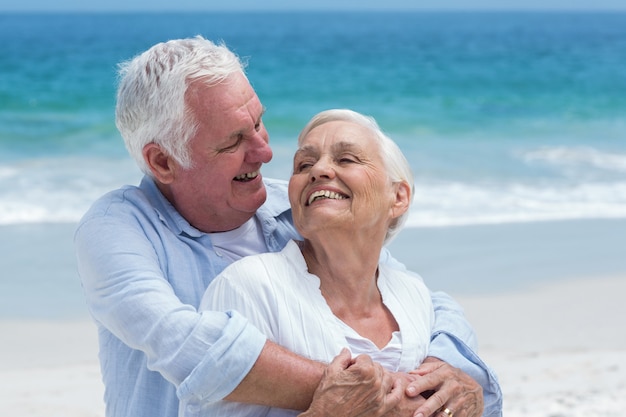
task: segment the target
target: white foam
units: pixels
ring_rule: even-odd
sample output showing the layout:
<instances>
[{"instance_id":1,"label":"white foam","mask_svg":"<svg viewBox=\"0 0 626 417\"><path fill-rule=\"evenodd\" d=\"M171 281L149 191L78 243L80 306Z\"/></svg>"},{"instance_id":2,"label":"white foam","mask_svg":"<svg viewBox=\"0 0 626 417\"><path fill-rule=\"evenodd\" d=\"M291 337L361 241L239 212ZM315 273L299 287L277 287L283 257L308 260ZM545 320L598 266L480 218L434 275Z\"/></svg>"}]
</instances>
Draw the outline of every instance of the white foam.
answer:
<instances>
[{"instance_id":1,"label":"white foam","mask_svg":"<svg viewBox=\"0 0 626 417\"><path fill-rule=\"evenodd\" d=\"M545 146L532 151L527 152L522 155L522 159L529 163L538 162L542 162L561 167L570 167L577 166L583 168L591 168L600 170L613 171L621 173L626 173L626 154L614 152L601 151L591 147L580 146L576 147L554 146L555 147Z\"/></svg>"},{"instance_id":2,"label":"white foam","mask_svg":"<svg viewBox=\"0 0 626 417\"><path fill-rule=\"evenodd\" d=\"M606 183L586 183L575 185L532 185L515 183L496 186L483 186L458 182L421 184L417 185L411 213L407 223L408 227L435 227L439 226L541 221L601 218L626 218L626 181Z\"/></svg>"},{"instance_id":3,"label":"white foam","mask_svg":"<svg viewBox=\"0 0 626 417\"><path fill-rule=\"evenodd\" d=\"M141 177L131 161L125 160L69 157L49 159L43 158L16 162L10 165L0 166L0 224L38 223L45 222L74 222L79 220L93 202L104 193L128 183L136 184Z\"/></svg>"},{"instance_id":4,"label":"white foam","mask_svg":"<svg viewBox=\"0 0 626 417\"><path fill-rule=\"evenodd\" d=\"M479 182L470 178L460 180L438 181L420 176L417 181L415 198L407 225L425 227L457 225L595 218L626 218L626 176L613 174L611 178L551 177L523 181L519 178L492 178L490 182ZM69 157L63 158L35 159L0 165L0 224L40 223L45 222L77 222L96 198L125 184L138 184L142 176L130 158L90 158ZM623 169L622 163L626 163L626 156L588 149L543 148L524 154L529 161L550 161L557 164L566 161L584 161L587 167L593 164L604 167L609 166L614 171ZM280 165L273 170L288 172L288 167Z\"/></svg>"}]
</instances>

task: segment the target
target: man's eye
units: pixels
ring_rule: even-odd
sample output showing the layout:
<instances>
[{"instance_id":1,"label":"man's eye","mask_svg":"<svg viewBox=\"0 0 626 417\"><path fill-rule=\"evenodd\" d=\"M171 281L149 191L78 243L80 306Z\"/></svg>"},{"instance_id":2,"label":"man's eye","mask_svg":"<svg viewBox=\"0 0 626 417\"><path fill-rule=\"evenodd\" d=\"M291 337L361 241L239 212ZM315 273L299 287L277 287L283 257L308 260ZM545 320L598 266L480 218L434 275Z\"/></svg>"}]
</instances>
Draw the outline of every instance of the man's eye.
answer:
<instances>
[{"instance_id":1,"label":"man's eye","mask_svg":"<svg viewBox=\"0 0 626 417\"><path fill-rule=\"evenodd\" d=\"M222 148L218 150L218 153L226 153L235 151L238 148L241 143L243 139L243 135L239 135L236 141L231 145Z\"/></svg>"},{"instance_id":2,"label":"man's eye","mask_svg":"<svg viewBox=\"0 0 626 417\"><path fill-rule=\"evenodd\" d=\"M256 125L255 123L255 131L258 131L256 132L260 131L262 123L260 120Z\"/></svg>"}]
</instances>

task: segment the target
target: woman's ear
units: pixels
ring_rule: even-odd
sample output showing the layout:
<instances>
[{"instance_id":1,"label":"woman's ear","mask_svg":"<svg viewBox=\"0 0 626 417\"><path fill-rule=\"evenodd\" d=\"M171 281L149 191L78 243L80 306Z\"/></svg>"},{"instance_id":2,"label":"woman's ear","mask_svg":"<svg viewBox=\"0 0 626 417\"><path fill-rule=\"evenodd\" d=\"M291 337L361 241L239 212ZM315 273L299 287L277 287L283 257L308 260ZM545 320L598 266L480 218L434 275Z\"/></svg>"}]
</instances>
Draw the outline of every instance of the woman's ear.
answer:
<instances>
[{"instance_id":1,"label":"woman's ear","mask_svg":"<svg viewBox=\"0 0 626 417\"><path fill-rule=\"evenodd\" d=\"M164 184L168 184L173 181L175 172L176 164L172 158L166 154L158 144L150 143L145 145L142 151L144 159L155 179Z\"/></svg>"},{"instance_id":2,"label":"woman's ear","mask_svg":"<svg viewBox=\"0 0 626 417\"><path fill-rule=\"evenodd\" d=\"M395 201L391 208L392 218L397 218L403 214L407 211L410 205L411 199L411 191L410 187L408 183L404 181L400 181L393 184L395 191Z\"/></svg>"}]
</instances>

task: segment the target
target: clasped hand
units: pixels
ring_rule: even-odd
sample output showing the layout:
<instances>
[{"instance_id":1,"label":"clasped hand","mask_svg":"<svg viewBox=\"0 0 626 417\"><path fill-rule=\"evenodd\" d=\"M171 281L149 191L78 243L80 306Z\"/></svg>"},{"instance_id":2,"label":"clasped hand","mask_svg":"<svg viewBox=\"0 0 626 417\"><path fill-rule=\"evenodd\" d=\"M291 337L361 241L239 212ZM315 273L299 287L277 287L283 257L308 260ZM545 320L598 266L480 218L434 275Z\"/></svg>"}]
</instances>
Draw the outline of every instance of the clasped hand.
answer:
<instances>
[{"instance_id":1,"label":"clasped hand","mask_svg":"<svg viewBox=\"0 0 626 417\"><path fill-rule=\"evenodd\" d=\"M396 417L431 417L442 415L441 411L444 407L453 411L455 417L481 417L484 407L482 389L471 377L446 363L435 358L427 358L418 369L408 373L390 373L364 354L352 359L348 350L344 349L331 363L327 368L321 382L316 390L311 407L299 417L377 417L381 416Z\"/></svg>"}]
</instances>

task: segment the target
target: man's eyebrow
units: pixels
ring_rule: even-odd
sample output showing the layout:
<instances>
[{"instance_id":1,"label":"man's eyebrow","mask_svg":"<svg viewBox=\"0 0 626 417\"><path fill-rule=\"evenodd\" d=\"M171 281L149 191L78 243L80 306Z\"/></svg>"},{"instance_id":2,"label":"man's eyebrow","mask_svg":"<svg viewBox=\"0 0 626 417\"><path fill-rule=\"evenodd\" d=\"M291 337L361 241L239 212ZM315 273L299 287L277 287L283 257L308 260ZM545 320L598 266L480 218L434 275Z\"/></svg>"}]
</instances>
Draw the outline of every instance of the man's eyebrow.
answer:
<instances>
[{"instance_id":1,"label":"man's eyebrow","mask_svg":"<svg viewBox=\"0 0 626 417\"><path fill-rule=\"evenodd\" d=\"M232 132L229 136L229 140L232 139L238 138L245 134L248 129L243 128L237 131ZM258 124L261 120L266 111L266 107L264 106L263 105L261 113L255 122L255 127L257 122Z\"/></svg>"}]
</instances>

